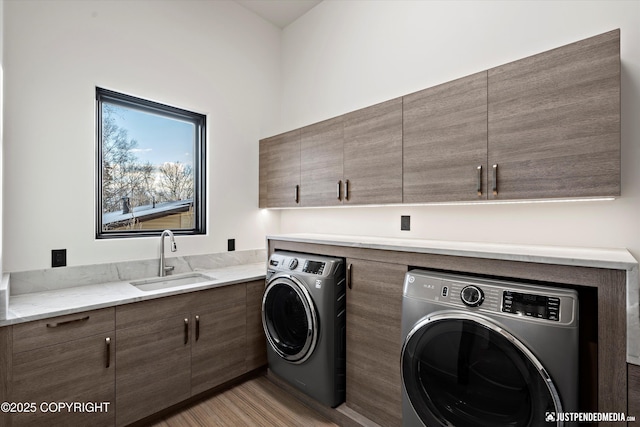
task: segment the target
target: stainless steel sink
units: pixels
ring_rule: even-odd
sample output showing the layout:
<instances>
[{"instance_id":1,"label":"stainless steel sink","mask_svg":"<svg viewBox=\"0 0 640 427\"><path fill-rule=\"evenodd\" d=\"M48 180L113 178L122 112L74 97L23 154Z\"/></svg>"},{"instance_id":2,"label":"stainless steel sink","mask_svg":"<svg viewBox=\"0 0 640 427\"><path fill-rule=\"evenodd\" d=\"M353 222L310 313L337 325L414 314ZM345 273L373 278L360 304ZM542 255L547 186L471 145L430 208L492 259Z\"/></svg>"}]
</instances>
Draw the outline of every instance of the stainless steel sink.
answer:
<instances>
[{"instance_id":1,"label":"stainless steel sink","mask_svg":"<svg viewBox=\"0 0 640 427\"><path fill-rule=\"evenodd\" d=\"M144 279L130 282L130 284L136 287L142 291L152 291L172 288L187 285L216 280L215 278L199 273L188 273L180 275L160 277L148 279Z\"/></svg>"}]
</instances>

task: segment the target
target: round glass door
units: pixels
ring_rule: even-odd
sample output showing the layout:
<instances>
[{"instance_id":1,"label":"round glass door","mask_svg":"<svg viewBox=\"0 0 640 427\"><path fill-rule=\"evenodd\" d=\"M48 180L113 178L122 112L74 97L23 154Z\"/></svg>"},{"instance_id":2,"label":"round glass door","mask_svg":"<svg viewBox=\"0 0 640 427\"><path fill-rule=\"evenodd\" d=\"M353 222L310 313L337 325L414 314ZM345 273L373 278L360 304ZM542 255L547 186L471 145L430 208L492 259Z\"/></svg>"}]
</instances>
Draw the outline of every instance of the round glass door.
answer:
<instances>
[{"instance_id":1,"label":"round glass door","mask_svg":"<svg viewBox=\"0 0 640 427\"><path fill-rule=\"evenodd\" d=\"M402 357L402 379L411 405L426 426L485 427L534 427L554 424L545 422L546 412L562 412L557 392L544 368L531 352L519 341L510 334L487 320L463 313L443 315L436 315L419 322L409 334L403 348Z\"/></svg>"},{"instance_id":2,"label":"round glass door","mask_svg":"<svg viewBox=\"0 0 640 427\"><path fill-rule=\"evenodd\" d=\"M269 343L279 356L290 362L302 363L311 355L316 345L318 334L318 324L316 311L308 291L299 281L292 277L279 277L272 280L267 287L263 298L262 313L263 326Z\"/></svg>"}]
</instances>

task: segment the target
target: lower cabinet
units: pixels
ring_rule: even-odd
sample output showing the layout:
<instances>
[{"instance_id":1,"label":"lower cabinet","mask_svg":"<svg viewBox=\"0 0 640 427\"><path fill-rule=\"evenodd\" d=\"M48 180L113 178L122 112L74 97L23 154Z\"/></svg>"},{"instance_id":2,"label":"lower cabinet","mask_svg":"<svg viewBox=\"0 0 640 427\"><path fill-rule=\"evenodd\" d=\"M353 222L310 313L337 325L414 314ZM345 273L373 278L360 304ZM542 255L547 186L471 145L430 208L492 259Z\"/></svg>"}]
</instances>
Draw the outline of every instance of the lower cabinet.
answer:
<instances>
[{"instance_id":1,"label":"lower cabinet","mask_svg":"<svg viewBox=\"0 0 640 427\"><path fill-rule=\"evenodd\" d=\"M346 346L346 405L381 426L401 426L401 383L399 366L401 349L401 321L402 287L407 266L354 259L347 259L348 272Z\"/></svg>"},{"instance_id":2,"label":"lower cabinet","mask_svg":"<svg viewBox=\"0 0 640 427\"><path fill-rule=\"evenodd\" d=\"M267 364L266 341L261 322L261 302L264 289L264 279L251 282L236 284L206 290L36 321L0 328L0 402L12 402L22 406L14 411L0 412L0 427L39 426L126 426Z\"/></svg>"},{"instance_id":3,"label":"lower cabinet","mask_svg":"<svg viewBox=\"0 0 640 427\"><path fill-rule=\"evenodd\" d=\"M191 342L191 395L195 395L239 376L246 372L245 356L246 336L246 285L234 285L200 292L193 294L194 300L192 311L192 318L194 331Z\"/></svg>"},{"instance_id":4,"label":"lower cabinet","mask_svg":"<svg viewBox=\"0 0 640 427\"><path fill-rule=\"evenodd\" d=\"M631 364L628 364L628 377L627 381L628 387L628 406L627 415L635 417L636 421L634 422L629 422L629 425L640 425L640 366Z\"/></svg>"},{"instance_id":5,"label":"lower cabinet","mask_svg":"<svg viewBox=\"0 0 640 427\"><path fill-rule=\"evenodd\" d=\"M188 294L135 303L116 307L116 337L117 341L116 360L116 426L123 426L143 418L190 397L191 349L189 339L190 296Z\"/></svg>"},{"instance_id":6,"label":"lower cabinet","mask_svg":"<svg viewBox=\"0 0 640 427\"><path fill-rule=\"evenodd\" d=\"M116 337L118 341L116 356L117 369L116 374L116 426L123 426L144 418L175 404L233 379L251 370L266 364L266 349L262 350L265 338L256 333L259 320L254 313L256 300L262 296L258 289L264 289L264 280L243 284L237 284L186 294L119 306L116 310ZM251 290L251 314L247 302L248 288ZM252 330L251 337L252 344L248 345L247 329Z\"/></svg>"},{"instance_id":7,"label":"lower cabinet","mask_svg":"<svg viewBox=\"0 0 640 427\"><path fill-rule=\"evenodd\" d=\"M262 323L262 300L265 288L265 280L259 280L247 283L246 298L246 358L246 370L249 371L267 365L266 338Z\"/></svg>"},{"instance_id":8,"label":"lower cabinet","mask_svg":"<svg viewBox=\"0 0 640 427\"><path fill-rule=\"evenodd\" d=\"M11 416L11 426L78 426L82 425L101 426L113 426L115 413L114 384L116 364L114 358L114 308L99 310L20 324L12 326L12 339L11 371L12 381L8 401L20 406Z\"/></svg>"}]
</instances>

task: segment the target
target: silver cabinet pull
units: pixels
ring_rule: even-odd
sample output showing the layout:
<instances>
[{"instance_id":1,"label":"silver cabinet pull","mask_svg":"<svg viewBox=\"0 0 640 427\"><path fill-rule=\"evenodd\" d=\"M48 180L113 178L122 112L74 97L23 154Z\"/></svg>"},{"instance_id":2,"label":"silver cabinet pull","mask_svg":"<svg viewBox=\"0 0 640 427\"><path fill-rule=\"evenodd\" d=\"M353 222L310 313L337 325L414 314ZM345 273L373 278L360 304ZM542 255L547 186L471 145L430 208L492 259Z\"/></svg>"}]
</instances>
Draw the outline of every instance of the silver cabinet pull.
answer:
<instances>
[{"instance_id":1,"label":"silver cabinet pull","mask_svg":"<svg viewBox=\"0 0 640 427\"><path fill-rule=\"evenodd\" d=\"M184 343L185 345L188 344L189 336L189 320L190 319L186 318L184 320Z\"/></svg>"},{"instance_id":2,"label":"silver cabinet pull","mask_svg":"<svg viewBox=\"0 0 640 427\"><path fill-rule=\"evenodd\" d=\"M105 338L106 358L106 368L109 368L110 366L111 353L110 349L111 341L110 337L106 337L108 338Z\"/></svg>"},{"instance_id":3,"label":"silver cabinet pull","mask_svg":"<svg viewBox=\"0 0 640 427\"><path fill-rule=\"evenodd\" d=\"M345 200L349 200L349 180L345 180L345 193L344 198Z\"/></svg>"},{"instance_id":4,"label":"silver cabinet pull","mask_svg":"<svg viewBox=\"0 0 640 427\"><path fill-rule=\"evenodd\" d=\"M492 167L493 171L493 178L492 191L494 196L497 195L498 195L498 189L497 174L498 164L494 164Z\"/></svg>"},{"instance_id":5,"label":"silver cabinet pull","mask_svg":"<svg viewBox=\"0 0 640 427\"><path fill-rule=\"evenodd\" d=\"M299 203L299 185L296 185L295 188L295 199L294 197L295 203Z\"/></svg>"},{"instance_id":6,"label":"silver cabinet pull","mask_svg":"<svg viewBox=\"0 0 640 427\"><path fill-rule=\"evenodd\" d=\"M197 314L195 317L195 340L197 341L199 340L200 330L200 318Z\"/></svg>"},{"instance_id":7,"label":"silver cabinet pull","mask_svg":"<svg viewBox=\"0 0 640 427\"><path fill-rule=\"evenodd\" d=\"M477 167L477 194L478 196L482 196L482 165L478 166Z\"/></svg>"},{"instance_id":8,"label":"silver cabinet pull","mask_svg":"<svg viewBox=\"0 0 640 427\"><path fill-rule=\"evenodd\" d=\"M47 323L46 326L48 328L55 328L61 326L68 325L68 324L84 322L88 320L89 320L90 316L85 316L85 317L54 323Z\"/></svg>"},{"instance_id":9,"label":"silver cabinet pull","mask_svg":"<svg viewBox=\"0 0 640 427\"><path fill-rule=\"evenodd\" d=\"M350 289L352 289L352 264L348 264L347 269L347 278L346 276L347 283L347 287Z\"/></svg>"},{"instance_id":10,"label":"silver cabinet pull","mask_svg":"<svg viewBox=\"0 0 640 427\"><path fill-rule=\"evenodd\" d=\"M337 200L341 200L341 192L342 180L339 180L337 184Z\"/></svg>"}]
</instances>

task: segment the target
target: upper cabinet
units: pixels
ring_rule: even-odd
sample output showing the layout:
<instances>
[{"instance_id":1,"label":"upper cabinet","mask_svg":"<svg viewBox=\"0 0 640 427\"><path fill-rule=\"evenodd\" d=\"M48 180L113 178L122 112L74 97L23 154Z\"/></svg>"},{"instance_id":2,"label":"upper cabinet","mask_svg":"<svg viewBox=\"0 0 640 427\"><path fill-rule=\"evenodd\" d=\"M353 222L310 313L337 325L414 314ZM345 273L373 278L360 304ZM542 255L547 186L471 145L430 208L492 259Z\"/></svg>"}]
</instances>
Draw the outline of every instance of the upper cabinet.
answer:
<instances>
[{"instance_id":1,"label":"upper cabinet","mask_svg":"<svg viewBox=\"0 0 640 427\"><path fill-rule=\"evenodd\" d=\"M342 195L344 204L369 204L402 203L402 98L398 98L353 112L344 116L344 182Z\"/></svg>"},{"instance_id":2,"label":"upper cabinet","mask_svg":"<svg viewBox=\"0 0 640 427\"><path fill-rule=\"evenodd\" d=\"M450 201L469 201L486 199L487 183L487 72L482 72L415 93L404 97L403 142L403 194L405 203L443 202Z\"/></svg>"},{"instance_id":3,"label":"upper cabinet","mask_svg":"<svg viewBox=\"0 0 640 427\"><path fill-rule=\"evenodd\" d=\"M301 172L300 199L300 205L308 207L313 206L328 206L341 204L340 189L343 172L343 116L307 126L301 130L301 147L300 168Z\"/></svg>"},{"instance_id":4,"label":"upper cabinet","mask_svg":"<svg viewBox=\"0 0 640 427\"><path fill-rule=\"evenodd\" d=\"M260 197L261 203L260 207L290 207L299 205L300 173L300 130L298 129L266 139L261 141L260 158L260 178L266 180L266 185L260 184Z\"/></svg>"},{"instance_id":5,"label":"upper cabinet","mask_svg":"<svg viewBox=\"0 0 640 427\"><path fill-rule=\"evenodd\" d=\"M488 151L491 180L490 199L522 199L614 196L620 195L620 60L619 29L495 68L488 71Z\"/></svg>"},{"instance_id":6,"label":"upper cabinet","mask_svg":"<svg viewBox=\"0 0 640 427\"><path fill-rule=\"evenodd\" d=\"M262 141L260 149L260 207L329 206L344 204L430 203L487 200L608 197L620 196L620 31L616 30L360 110Z\"/></svg>"}]
</instances>

